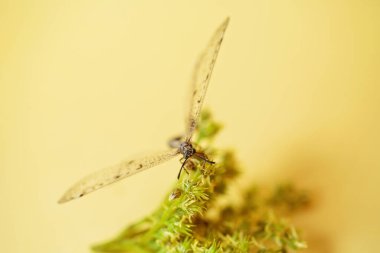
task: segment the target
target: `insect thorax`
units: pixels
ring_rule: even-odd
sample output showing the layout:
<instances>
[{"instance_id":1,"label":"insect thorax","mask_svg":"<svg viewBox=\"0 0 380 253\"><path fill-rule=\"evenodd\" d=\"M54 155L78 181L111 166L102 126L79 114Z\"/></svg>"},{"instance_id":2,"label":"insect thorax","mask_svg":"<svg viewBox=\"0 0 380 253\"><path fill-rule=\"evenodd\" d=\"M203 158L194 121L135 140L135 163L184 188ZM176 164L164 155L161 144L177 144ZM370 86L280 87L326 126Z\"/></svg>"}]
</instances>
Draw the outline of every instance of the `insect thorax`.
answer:
<instances>
[{"instance_id":1,"label":"insect thorax","mask_svg":"<svg viewBox=\"0 0 380 253\"><path fill-rule=\"evenodd\" d=\"M181 154L182 154L185 159L186 159L192 156L196 151L192 146L191 143L187 142L182 142L179 147L179 150Z\"/></svg>"}]
</instances>

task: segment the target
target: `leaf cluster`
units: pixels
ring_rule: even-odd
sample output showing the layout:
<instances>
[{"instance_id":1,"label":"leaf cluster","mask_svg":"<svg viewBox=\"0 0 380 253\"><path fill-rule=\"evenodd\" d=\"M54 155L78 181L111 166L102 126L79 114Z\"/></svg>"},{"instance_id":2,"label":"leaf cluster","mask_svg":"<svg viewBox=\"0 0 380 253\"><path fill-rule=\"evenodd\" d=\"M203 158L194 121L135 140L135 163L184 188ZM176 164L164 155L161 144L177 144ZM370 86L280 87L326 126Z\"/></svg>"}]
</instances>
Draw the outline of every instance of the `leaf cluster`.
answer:
<instances>
[{"instance_id":1,"label":"leaf cluster","mask_svg":"<svg viewBox=\"0 0 380 253\"><path fill-rule=\"evenodd\" d=\"M239 204L234 204L221 205L218 200L226 197L226 192L229 186L233 184L240 171L233 152L215 149L212 144L214 138L222 127L213 120L209 112L203 112L195 137L195 143L197 150L201 150L215 161L216 165L211 165L201 160L192 159L186 166L187 175L183 175L174 186L157 210L140 221L127 227L119 236L108 242L93 247L94 252L172 253L182 252L186 253L199 252L203 253L242 252L273 253L278 252L295 252L306 247L306 243L299 237L297 230L282 217L293 213L308 205L310 201L308 196L305 192L299 191L290 185L281 185L269 194L265 194L253 185L239 196L243 201Z\"/></svg>"}]
</instances>

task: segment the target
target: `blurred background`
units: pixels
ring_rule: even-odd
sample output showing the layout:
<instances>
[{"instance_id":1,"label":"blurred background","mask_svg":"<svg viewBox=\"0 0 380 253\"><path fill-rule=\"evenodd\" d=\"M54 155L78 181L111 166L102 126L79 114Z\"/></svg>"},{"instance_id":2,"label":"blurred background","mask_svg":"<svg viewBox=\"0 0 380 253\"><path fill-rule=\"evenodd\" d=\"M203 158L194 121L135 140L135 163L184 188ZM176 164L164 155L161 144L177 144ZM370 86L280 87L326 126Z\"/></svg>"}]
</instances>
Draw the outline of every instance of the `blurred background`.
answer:
<instances>
[{"instance_id":1,"label":"blurred background","mask_svg":"<svg viewBox=\"0 0 380 253\"><path fill-rule=\"evenodd\" d=\"M315 193L316 201L313 208L293 220L302 231L311 248L304 252L380 252L380 204L378 196L380 192L380 81L380 2L375 0L347 1L251 1L90 1L13 1L1 0L0 6L0 237L2 252L53 252L58 253L89 252L89 246L114 235L127 224L147 215L157 206L176 179L179 163L175 160L135 176L77 201L58 206L57 200L69 186L84 175L128 157L166 148L166 141L174 135L182 133L192 67L198 55L204 48L213 32L227 15L231 20L212 78L205 104L225 127L217 142L217 146L234 148L244 168L243 181L271 185L288 180Z\"/></svg>"}]
</instances>

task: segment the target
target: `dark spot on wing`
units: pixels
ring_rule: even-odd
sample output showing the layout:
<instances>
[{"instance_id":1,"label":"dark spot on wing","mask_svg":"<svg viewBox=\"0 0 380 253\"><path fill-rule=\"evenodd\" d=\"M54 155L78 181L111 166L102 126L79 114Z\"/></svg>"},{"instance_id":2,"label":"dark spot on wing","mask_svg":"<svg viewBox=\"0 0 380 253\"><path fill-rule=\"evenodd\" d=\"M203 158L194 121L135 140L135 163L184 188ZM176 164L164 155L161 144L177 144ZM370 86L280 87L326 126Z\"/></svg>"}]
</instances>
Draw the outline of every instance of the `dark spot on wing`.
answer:
<instances>
[{"instance_id":1,"label":"dark spot on wing","mask_svg":"<svg viewBox=\"0 0 380 253\"><path fill-rule=\"evenodd\" d=\"M202 100L197 100L197 103L200 103L201 101Z\"/></svg>"},{"instance_id":2,"label":"dark spot on wing","mask_svg":"<svg viewBox=\"0 0 380 253\"><path fill-rule=\"evenodd\" d=\"M82 193L78 196L81 197L85 196L84 195L84 193Z\"/></svg>"},{"instance_id":3,"label":"dark spot on wing","mask_svg":"<svg viewBox=\"0 0 380 253\"><path fill-rule=\"evenodd\" d=\"M135 170L139 170L144 166L141 164L139 164L139 167Z\"/></svg>"},{"instance_id":4,"label":"dark spot on wing","mask_svg":"<svg viewBox=\"0 0 380 253\"><path fill-rule=\"evenodd\" d=\"M120 175L117 175L113 178L115 179L119 179L120 177Z\"/></svg>"}]
</instances>

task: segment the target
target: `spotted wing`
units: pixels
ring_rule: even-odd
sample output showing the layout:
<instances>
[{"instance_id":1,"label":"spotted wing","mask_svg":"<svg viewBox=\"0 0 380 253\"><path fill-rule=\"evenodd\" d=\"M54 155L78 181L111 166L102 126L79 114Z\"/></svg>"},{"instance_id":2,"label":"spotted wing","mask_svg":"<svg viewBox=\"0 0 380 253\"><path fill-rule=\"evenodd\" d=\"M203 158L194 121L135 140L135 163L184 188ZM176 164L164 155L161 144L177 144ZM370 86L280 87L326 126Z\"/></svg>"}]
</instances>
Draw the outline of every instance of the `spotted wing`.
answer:
<instances>
[{"instance_id":1,"label":"spotted wing","mask_svg":"<svg viewBox=\"0 0 380 253\"><path fill-rule=\"evenodd\" d=\"M105 168L99 171L89 175L85 177L70 188L66 192L60 199L57 203L63 203L83 196L96 190L142 171L162 163L172 158L178 154L178 149L171 149L171 150L163 152L158 153L138 159L132 160L126 160L119 163L113 166Z\"/></svg>"},{"instance_id":2,"label":"spotted wing","mask_svg":"<svg viewBox=\"0 0 380 253\"><path fill-rule=\"evenodd\" d=\"M196 64L194 69L192 83L192 90L191 99L190 110L186 124L187 124L186 140L190 141L197 124L202 106L204 99L208 86L210 79L218 54L226 30L229 22L229 18L227 18L219 27L214 34L205 50L201 55Z\"/></svg>"}]
</instances>

